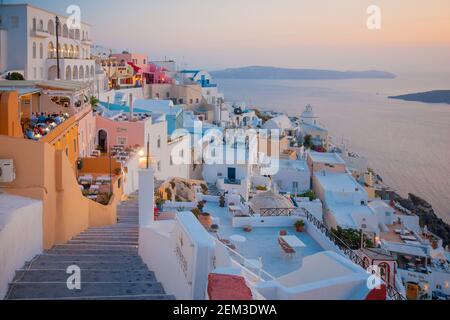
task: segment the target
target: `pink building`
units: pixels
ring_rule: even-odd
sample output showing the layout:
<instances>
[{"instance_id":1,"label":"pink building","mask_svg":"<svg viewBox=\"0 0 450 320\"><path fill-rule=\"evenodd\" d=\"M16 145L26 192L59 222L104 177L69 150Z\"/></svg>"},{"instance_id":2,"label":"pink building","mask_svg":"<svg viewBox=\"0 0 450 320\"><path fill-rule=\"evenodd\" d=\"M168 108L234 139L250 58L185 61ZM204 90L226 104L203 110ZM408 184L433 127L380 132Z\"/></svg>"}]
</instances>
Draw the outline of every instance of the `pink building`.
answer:
<instances>
[{"instance_id":1,"label":"pink building","mask_svg":"<svg viewBox=\"0 0 450 320\"><path fill-rule=\"evenodd\" d=\"M152 118L150 117L143 116L137 121L129 121L127 114L121 114L111 118L107 118L100 116L96 116L96 127L97 131L96 138L97 145L101 147L106 153L112 147L117 145L134 147L137 146L144 147L147 143L148 136L152 125Z\"/></svg>"},{"instance_id":2,"label":"pink building","mask_svg":"<svg viewBox=\"0 0 450 320\"><path fill-rule=\"evenodd\" d=\"M119 54L112 54L111 57L116 59L118 63L131 63L142 69L146 67L148 62L148 56L144 54L126 53L123 53Z\"/></svg>"}]
</instances>

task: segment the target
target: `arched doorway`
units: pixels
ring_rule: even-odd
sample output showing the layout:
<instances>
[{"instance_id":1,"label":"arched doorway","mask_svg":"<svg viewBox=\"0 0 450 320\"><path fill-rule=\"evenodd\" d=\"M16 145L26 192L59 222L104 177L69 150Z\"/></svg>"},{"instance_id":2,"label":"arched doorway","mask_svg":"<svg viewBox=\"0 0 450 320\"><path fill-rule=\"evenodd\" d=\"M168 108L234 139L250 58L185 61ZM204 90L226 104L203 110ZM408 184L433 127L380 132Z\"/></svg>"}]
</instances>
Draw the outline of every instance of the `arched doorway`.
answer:
<instances>
[{"instance_id":1,"label":"arched doorway","mask_svg":"<svg viewBox=\"0 0 450 320\"><path fill-rule=\"evenodd\" d=\"M72 79L74 80L78 80L78 68L77 66L73 66L73 75Z\"/></svg>"},{"instance_id":2,"label":"arched doorway","mask_svg":"<svg viewBox=\"0 0 450 320\"><path fill-rule=\"evenodd\" d=\"M51 66L48 70L48 78L49 80L53 80L57 79L57 67L55 66Z\"/></svg>"},{"instance_id":3,"label":"arched doorway","mask_svg":"<svg viewBox=\"0 0 450 320\"><path fill-rule=\"evenodd\" d=\"M98 144L101 149L101 151L106 153L108 150L107 132L105 130L101 129L98 133Z\"/></svg>"},{"instance_id":4,"label":"arched doorway","mask_svg":"<svg viewBox=\"0 0 450 320\"><path fill-rule=\"evenodd\" d=\"M65 80L71 80L72 78L72 71L70 66L68 66L67 65L66 70Z\"/></svg>"}]
</instances>

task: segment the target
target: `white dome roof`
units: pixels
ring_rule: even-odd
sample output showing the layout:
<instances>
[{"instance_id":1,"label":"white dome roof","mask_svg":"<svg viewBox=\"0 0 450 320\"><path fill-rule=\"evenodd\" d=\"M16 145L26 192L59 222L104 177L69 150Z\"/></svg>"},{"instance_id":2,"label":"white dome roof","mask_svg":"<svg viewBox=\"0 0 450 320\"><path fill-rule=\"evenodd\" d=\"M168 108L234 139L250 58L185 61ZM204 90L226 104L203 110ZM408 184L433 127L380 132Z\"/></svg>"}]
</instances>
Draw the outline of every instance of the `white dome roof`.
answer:
<instances>
[{"instance_id":1,"label":"white dome roof","mask_svg":"<svg viewBox=\"0 0 450 320\"><path fill-rule=\"evenodd\" d=\"M279 194L277 194L272 191L263 192L258 194L251 199L249 203L254 212L259 213L261 209L268 209L279 208L281 209L294 208L293 204L289 200L283 196Z\"/></svg>"}]
</instances>

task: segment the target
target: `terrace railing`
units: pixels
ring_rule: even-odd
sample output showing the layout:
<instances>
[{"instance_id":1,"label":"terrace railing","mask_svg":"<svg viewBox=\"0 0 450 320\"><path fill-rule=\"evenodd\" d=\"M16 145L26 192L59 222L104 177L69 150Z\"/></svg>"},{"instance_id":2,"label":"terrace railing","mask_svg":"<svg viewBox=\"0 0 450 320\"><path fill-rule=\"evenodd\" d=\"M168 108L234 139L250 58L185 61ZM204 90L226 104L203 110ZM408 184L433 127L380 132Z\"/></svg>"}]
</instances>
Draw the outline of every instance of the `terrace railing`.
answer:
<instances>
[{"instance_id":1,"label":"terrace railing","mask_svg":"<svg viewBox=\"0 0 450 320\"><path fill-rule=\"evenodd\" d=\"M260 214L262 217L279 216L291 216L299 209L295 208L261 208L260 210Z\"/></svg>"},{"instance_id":2,"label":"terrace railing","mask_svg":"<svg viewBox=\"0 0 450 320\"><path fill-rule=\"evenodd\" d=\"M303 208L264 208L259 210L262 217L274 216L284 216L303 215L311 224L331 241L344 255L354 263L360 266L366 271L367 267L363 260L357 253L355 250L351 249L349 245L347 244L329 229L318 219L307 210ZM393 287L387 283L385 283L387 290L387 295L393 300L407 300L404 296Z\"/></svg>"},{"instance_id":3,"label":"terrace railing","mask_svg":"<svg viewBox=\"0 0 450 320\"><path fill-rule=\"evenodd\" d=\"M307 210L303 208L297 208L297 210L302 212L308 221L313 225L324 235L339 248L342 253L349 259L354 263L360 266L365 270L368 269L366 265L359 255L352 249L346 243L330 230L319 220ZM393 300L407 300L398 290L387 283L385 283L387 290L387 295Z\"/></svg>"}]
</instances>

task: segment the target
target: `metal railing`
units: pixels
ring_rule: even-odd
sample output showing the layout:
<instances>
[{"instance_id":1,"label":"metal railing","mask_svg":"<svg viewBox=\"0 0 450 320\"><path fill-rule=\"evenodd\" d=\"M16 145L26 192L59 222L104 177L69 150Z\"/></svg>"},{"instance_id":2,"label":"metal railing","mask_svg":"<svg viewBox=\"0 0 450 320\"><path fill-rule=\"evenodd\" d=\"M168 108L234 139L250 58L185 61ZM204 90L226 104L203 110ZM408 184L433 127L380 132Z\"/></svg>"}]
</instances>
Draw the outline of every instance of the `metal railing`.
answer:
<instances>
[{"instance_id":1,"label":"metal railing","mask_svg":"<svg viewBox=\"0 0 450 320\"><path fill-rule=\"evenodd\" d=\"M354 263L360 266L366 271L367 267L362 258L341 239L330 230L319 220L307 210L303 208L297 208L297 210L302 211L307 220L313 225L332 242L336 245L343 254ZM387 283L385 283L387 290L387 295L393 300L407 300L398 290Z\"/></svg>"},{"instance_id":2,"label":"metal railing","mask_svg":"<svg viewBox=\"0 0 450 320\"><path fill-rule=\"evenodd\" d=\"M260 214L262 217L279 216L292 216L295 211L296 213L297 209L298 208L261 208L260 210Z\"/></svg>"},{"instance_id":3,"label":"metal railing","mask_svg":"<svg viewBox=\"0 0 450 320\"><path fill-rule=\"evenodd\" d=\"M254 265L252 261L242 255L235 250L232 249L225 244L221 242L218 238L213 237L214 241L219 245L223 246L227 250L229 254L231 259L240 266L244 272L251 276L252 280L257 282L262 281L272 281L277 279L272 275L266 271L264 269L262 264L258 266ZM257 274L251 270L251 269L257 270Z\"/></svg>"},{"instance_id":4,"label":"metal railing","mask_svg":"<svg viewBox=\"0 0 450 320\"><path fill-rule=\"evenodd\" d=\"M297 215L300 213L319 231L329 239L344 255L354 263L360 266L366 271L367 267L364 262L362 258L347 244L329 229L318 219L307 210L303 208L261 208L260 211L261 216L265 217L274 216L290 216ZM393 287L387 283L385 283L387 290L387 295L393 300L407 300L404 296Z\"/></svg>"}]
</instances>

